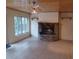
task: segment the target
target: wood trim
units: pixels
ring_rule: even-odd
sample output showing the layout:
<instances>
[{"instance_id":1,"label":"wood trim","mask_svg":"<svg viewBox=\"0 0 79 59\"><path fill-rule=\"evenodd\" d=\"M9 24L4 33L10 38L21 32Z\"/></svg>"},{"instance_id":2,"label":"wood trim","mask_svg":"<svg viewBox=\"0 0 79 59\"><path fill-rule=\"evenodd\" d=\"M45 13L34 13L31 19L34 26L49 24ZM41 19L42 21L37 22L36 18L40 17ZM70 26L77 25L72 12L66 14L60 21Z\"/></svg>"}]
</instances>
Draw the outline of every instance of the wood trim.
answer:
<instances>
[{"instance_id":1,"label":"wood trim","mask_svg":"<svg viewBox=\"0 0 79 59\"><path fill-rule=\"evenodd\" d=\"M37 22L40 23L47 23L56 24L60 24L57 22L58 23L46 22Z\"/></svg>"},{"instance_id":2,"label":"wood trim","mask_svg":"<svg viewBox=\"0 0 79 59\"><path fill-rule=\"evenodd\" d=\"M73 13L73 11L59 11L59 13Z\"/></svg>"},{"instance_id":3,"label":"wood trim","mask_svg":"<svg viewBox=\"0 0 79 59\"><path fill-rule=\"evenodd\" d=\"M73 13L73 11L38 11L38 13L43 13L52 12L56 12L65 13L69 13L69 12ZM23 13L27 13L30 14L32 13L28 12L17 9L9 7L5 7L16 11L18 11Z\"/></svg>"},{"instance_id":4,"label":"wood trim","mask_svg":"<svg viewBox=\"0 0 79 59\"><path fill-rule=\"evenodd\" d=\"M72 19L72 17L61 17L61 19Z\"/></svg>"},{"instance_id":5,"label":"wood trim","mask_svg":"<svg viewBox=\"0 0 79 59\"><path fill-rule=\"evenodd\" d=\"M38 13L43 13L54 12L60 12L58 11L41 11Z\"/></svg>"},{"instance_id":6,"label":"wood trim","mask_svg":"<svg viewBox=\"0 0 79 59\"><path fill-rule=\"evenodd\" d=\"M30 14L31 13L23 11L13 8L9 7L5 7L12 10L13 10L24 13L26 13Z\"/></svg>"},{"instance_id":7,"label":"wood trim","mask_svg":"<svg viewBox=\"0 0 79 59\"><path fill-rule=\"evenodd\" d=\"M38 13L43 13L54 12L65 13L73 13L73 11L41 11L39 12L38 10Z\"/></svg>"},{"instance_id":8,"label":"wood trim","mask_svg":"<svg viewBox=\"0 0 79 59\"><path fill-rule=\"evenodd\" d=\"M58 38L60 41L60 22L59 24L60 20L60 13L58 13Z\"/></svg>"},{"instance_id":9,"label":"wood trim","mask_svg":"<svg viewBox=\"0 0 79 59\"><path fill-rule=\"evenodd\" d=\"M59 13L59 38L61 41L61 23L60 12Z\"/></svg>"}]
</instances>

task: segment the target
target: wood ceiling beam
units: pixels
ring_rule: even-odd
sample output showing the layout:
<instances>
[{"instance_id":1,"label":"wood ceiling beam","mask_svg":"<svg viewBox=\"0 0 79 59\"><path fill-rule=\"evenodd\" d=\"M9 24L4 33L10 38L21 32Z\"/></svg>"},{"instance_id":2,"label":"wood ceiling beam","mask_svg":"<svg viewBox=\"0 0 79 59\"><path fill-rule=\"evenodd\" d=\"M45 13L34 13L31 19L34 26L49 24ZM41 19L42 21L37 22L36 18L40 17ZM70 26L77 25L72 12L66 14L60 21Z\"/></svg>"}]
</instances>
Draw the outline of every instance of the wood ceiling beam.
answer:
<instances>
[{"instance_id":1,"label":"wood ceiling beam","mask_svg":"<svg viewBox=\"0 0 79 59\"><path fill-rule=\"evenodd\" d=\"M9 7L5 7L12 10L13 10L24 13L31 14L28 12L17 9Z\"/></svg>"}]
</instances>

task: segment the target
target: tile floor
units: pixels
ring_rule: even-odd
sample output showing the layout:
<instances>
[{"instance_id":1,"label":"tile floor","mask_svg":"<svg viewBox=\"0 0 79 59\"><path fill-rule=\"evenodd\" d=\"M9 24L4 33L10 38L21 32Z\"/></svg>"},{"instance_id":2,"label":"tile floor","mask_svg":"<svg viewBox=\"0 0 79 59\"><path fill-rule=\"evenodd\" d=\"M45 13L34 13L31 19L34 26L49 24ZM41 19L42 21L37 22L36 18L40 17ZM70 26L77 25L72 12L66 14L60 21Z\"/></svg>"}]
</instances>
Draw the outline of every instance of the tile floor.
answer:
<instances>
[{"instance_id":1,"label":"tile floor","mask_svg":"<svg viewBox=\"0 0 79 59\"><path fill-rule=\"evenodd\" d=\"M14 44L13 43L11 47L6 50L6 59L74 59L72 58L73 56L72 57L73 53L72 50L73 52L72 48L73 50L73 46L72 42L68 41L58 40L60 41L51 42L43 41L36 38L31 37L31 38L26 39L20 42Z\"/></svg>"}]
</instances>

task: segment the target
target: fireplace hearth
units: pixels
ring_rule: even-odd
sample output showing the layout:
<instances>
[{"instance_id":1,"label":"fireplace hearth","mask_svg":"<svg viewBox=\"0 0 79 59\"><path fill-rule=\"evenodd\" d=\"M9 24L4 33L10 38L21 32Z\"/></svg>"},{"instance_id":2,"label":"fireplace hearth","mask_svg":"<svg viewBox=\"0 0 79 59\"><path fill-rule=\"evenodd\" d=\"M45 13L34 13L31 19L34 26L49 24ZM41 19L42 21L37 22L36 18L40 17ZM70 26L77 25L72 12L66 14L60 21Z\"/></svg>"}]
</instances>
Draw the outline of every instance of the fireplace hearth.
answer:
<instances>
[{"instance_id":1,"label":"fireplace hearth","mask_svg":"<svg viewBox=\"0 0 79 59\"><path fill-rule=\"evenodd\" d=\"M50 41L57 41L58 39L58 23L39 23L39 31L40 39Z\"/></svg>"}]
</instances>

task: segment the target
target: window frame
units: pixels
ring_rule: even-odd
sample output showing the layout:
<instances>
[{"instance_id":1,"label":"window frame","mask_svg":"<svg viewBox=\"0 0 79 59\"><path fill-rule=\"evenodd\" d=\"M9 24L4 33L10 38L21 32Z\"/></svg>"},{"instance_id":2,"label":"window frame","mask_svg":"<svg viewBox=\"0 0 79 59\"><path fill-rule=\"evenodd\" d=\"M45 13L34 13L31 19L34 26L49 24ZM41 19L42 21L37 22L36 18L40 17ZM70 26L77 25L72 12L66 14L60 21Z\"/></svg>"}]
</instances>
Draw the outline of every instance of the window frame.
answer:
<instances>
[{"instance_id":1,"label":"window frame","mask_svg":"<svg viewBox=\"0 0 79 59\"><path fill-rule=\"evenodd\" d=\"M25 16L14 16L13 18L14 22L14 34L15 36L19 36L24 34L29 33L29 28L30 27L29 24L30 24L29 21L30 21L28 17ZM20 17L21 17L21 29L20 27L21 33L17 33L16 35L16 27L15 26L16 26L14 17L17 17L16 19L18 20L18 17ZM23 17L25 21L25 18L27 18L27 23L23 25L22 22L22 18ZM27 30L25 30L22 28L23 26L28 28ZM23 34L23 29L25 32ZM26 22L24 22L24 23L25 23ZM18 26L18 25L17 24L17 26ZM18 32L18 31L17 30L17 32Z\"/></svg>"}]
</instances>

